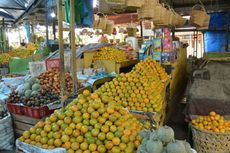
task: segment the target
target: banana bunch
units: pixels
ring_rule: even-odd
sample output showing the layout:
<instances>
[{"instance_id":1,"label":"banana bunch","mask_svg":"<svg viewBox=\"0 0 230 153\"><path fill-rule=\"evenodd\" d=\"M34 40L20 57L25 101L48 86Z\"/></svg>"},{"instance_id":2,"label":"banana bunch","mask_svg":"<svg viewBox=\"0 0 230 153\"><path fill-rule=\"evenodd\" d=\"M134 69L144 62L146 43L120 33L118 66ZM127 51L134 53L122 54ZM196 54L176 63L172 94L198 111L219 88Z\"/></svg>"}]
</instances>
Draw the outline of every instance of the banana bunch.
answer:
<instances>
[{"instance_id":1,"label":"banana bunch","mask_svg":"<svg viewBox=\"0 0 230 153\"><path fill-rule=\"evenodd\" d=\"M9 63L9 62L11 58L11 56L7 53L3 53L1 54L0 55L0 64L5 64Z\"/></svg>"}]
</instances>

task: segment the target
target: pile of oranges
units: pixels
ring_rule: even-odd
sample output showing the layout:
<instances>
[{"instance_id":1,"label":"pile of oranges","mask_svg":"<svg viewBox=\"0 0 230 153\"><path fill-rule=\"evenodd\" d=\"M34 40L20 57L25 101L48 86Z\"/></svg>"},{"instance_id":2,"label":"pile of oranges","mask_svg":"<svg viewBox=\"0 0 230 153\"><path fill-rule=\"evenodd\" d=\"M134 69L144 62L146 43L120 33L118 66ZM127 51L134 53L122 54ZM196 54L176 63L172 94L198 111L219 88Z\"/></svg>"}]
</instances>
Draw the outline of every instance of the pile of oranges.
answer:
<instances>
[{"instance_id":1,"label":"pile of oranges","mask_svg":"<svg viewBox=\"0 0 230 153\"><path fill-rule=\"evenodd\" d=\"M121 105L129 110L135 110L147 112L159 112L163 109L165 89L164 86L165 84L161 81L166 81L169 77L165 71L166 70L162 70L162 67L156 63L156 62L149 58L137 64L130 73L125 73L127 74L122 73L120 74L110 82L104 84L97 90L98 94L103 95L103 97L109 99L114 102Z\"/></svg>"},{"instance_id":2,"label":"pile of oranges","mask_svg":"<svg viewBox=\"0 0 230 153\"><path fill-rule=\"evenodd\" d=\"M120 106L113 103L109 103L106 99L102 99L97 93L91 93L88 91L84 91L83 94L79 95L78 98L71 103L65 108L60 109L55 111L51 116L44 121L39 122L33 127L29 130L24 132L22 137L19 138L20 141L46 149L51 149L55 148L62 147L68 150L68 153L83 153L104 153L108 152L115 153L133 153L141 143L141 138L139 135L139 133L142 128L142 126L138 120L130 114L125 109ZM108 103L104 104L103 102Z\"/></svg>"},{"instance_id":3,"label":"pile of oranges","mask_svg":"<svg viewBox=\"0 0 230 153\"><path fill-rule=\"evenodd\" d=\"M225 120L223 116L220 115L215 112L211 111L213 112L208 113L210 114L206 116L200 116L197 118L193 120L192 119L192 124L199 129L205 130L218 133L226 133L230 132L230 121Z\"/></svg>"}]
</instances>

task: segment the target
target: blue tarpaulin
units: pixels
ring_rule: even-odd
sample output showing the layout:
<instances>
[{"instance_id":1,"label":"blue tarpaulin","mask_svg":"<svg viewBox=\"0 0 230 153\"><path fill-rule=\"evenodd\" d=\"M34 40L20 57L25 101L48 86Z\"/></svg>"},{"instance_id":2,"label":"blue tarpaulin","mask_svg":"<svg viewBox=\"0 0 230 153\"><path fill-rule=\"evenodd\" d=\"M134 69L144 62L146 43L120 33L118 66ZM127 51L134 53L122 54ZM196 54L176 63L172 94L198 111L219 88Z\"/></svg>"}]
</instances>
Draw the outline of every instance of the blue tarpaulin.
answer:
<instances>
[{"instance_id":1,"label":"blue tarpaulin","mask_svg":"<svg viewBox=\"0 0 230 153\"><path fill-rule=\"evenodd\" d=\"M211 16L209 24L209 29L212 30L222 30L227 28L228 27L228 23L230 14L229 12L218 12L209 14Z\"/></svg>"},{"instance_id":2,"label":"blue tarpaulin","mask_svg":"<svg viewBox=\"0 0 230 153\"><path fill-rule=\"evenodd\" d=\"M226 32L206 32L204 36L205 42L205 52L225 52L226 42ZM229 37L229 41L230 39L230 35ZM228 43L229 45L230 43L230 41Z\"/></svg>"}]
</instances>

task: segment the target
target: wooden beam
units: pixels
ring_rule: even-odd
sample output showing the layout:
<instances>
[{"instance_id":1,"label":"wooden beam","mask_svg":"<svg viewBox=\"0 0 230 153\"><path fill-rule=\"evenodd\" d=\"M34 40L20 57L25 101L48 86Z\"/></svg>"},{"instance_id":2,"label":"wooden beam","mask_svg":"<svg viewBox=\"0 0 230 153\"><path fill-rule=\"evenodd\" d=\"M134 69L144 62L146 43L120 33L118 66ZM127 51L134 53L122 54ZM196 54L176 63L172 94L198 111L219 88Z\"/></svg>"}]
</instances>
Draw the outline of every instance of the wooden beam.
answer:
<instances>
[{"instance_id":1,"label":"wooden beam","mask_svg":"<svg viewBox=\"0 0 230 153\"><path fill-rule=\"evenodd\" d=\"M62 98L61 99L63 103L65 101L64 96L65 98L65 75L64 58L64 52L63 35L63 23L62 18L63 20L62 7L62 0L58 0L58 28L59 32L58 30L59 36L59 46L60 62L60 78L61 92L61 96Z\"/></svg>"},{"instance_id":2,"label":"wooden beam","mask_svg":"<svg viewBox=\"0 0 230 153\"><path fill-rule=\"evenodd\" d=\"M70 0L70 10L71 14L70 12L71 18L70 25L71 41L71 53L72 51L71 62L72 66L71 67L72 70L71 70L73 82L73 95L77 90L77 83L76 68L76 52L75 37L75 0Z\"/></svg>"}]
</instances>

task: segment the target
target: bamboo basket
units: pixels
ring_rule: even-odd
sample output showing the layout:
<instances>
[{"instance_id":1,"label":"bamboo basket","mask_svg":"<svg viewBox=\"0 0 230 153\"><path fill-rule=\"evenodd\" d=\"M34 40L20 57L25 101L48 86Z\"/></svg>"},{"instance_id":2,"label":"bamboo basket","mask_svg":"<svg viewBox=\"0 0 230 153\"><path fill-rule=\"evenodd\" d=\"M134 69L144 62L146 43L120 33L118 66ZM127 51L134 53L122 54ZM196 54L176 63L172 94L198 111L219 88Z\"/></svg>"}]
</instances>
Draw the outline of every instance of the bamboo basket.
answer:
<instances>
[{"instance_id":1,"label":"bamboo basket","mask_svg":"<svg viewBox=\"0 0 230 153\"><path fill-rule=\"evenodd\" d=\"M176 27L180 27L184 26L185 22L186 24L186 19L185 19L180 16L179 15L178 20L176 26Z\"/></svg>"},{"instance_id":2,"label":"bamboo basket","mask_svg":"<svg viewBox=\"0 0 230 153\"><path fill-rule=\"evenodd\" d=\"M203 5L197 4L193 6L192 9L190 21L190 23L196 26L203 26L204 23L207 16L206 10L205 9Z\"/></svg>"},{"instance_id":3,"label":"bamboo basket","mask_svg":"<svg viewBox=\"0 0 230 153\"><path fill-rule=\"evenodd\" d=\"M126 6L129 7L139 8L143 6L141 5L144 5L145 1L143 0L126 0L125 3Z\"/></svg>"},{"instance_id":4,"label":"bamboo basket","mask_svg":"<svg viewBox=\"0 0 230 153\"><path fill-rule=\"evenodd\" d=\"M110 20L107 20L106 27L105 31L104 29L103 32L104 34L108 34L111 35L113 31L114 25L114 21Z\"/></svg>"},{"instance_id":5,"label":"bamboo basket","mask_svg":"<svg viewBox=\"0 0 230 153\"><path fill-rule=\"evenodd\" d=\"M161 22L157 25L164 25L164 26L169 24L169 20L170 12L166 7L168 6L166 6L163 4L162 3L161 12L161 16L160 20Z\"/></svg>"},{"instance_id":6,"label":"bamboo basket","mask_svg":"<svg viewBox=\"0 0 230 153\"><path fill-rule=\"evenodd\" d=\"M152 16L153 15L152 19L153 23L157 25L158 24L162 24L161 18L162 10L163 12L162 7L163 6L159 3L157 3L154 8L153 12Z\"/></svg>"},{"instance_id":7,"label":"bamboo basket","mask_svg":"<svg viewBox=\"0 0 230 153\"><path fill-rule=\"evenodd\" d=\"M140 13L139 18L144 19L152 19L154 17L155 11L154 11L157 4L158 4L158 0L145 0L145 2L143 6L142 4L141 10L138 12Z\"/></svg>"},{"instance_id":8,"label":"bamboo basket","mask_svg":"<svg viewBox=\"0 0 230 153\"><path fill-rule=\"evenodd\" d=\"M113 12L119 12L120 13L125 11L125 9L126 5L125 7L126 0L105 0L108 5L110 9L110 13Z\"/></svg>"},{"instance_id":9,"label":"bamboo basket","mask_svg":"<svg viewBox=\"0 0 230 153\"><path fill-rule=\"evenodd\" d=\"M197 128L192 125L191 126L193 137L194 146L197 152L200 153L229 153L230 151L230 133L217 133L205 131Z\"/></svg>"},{"instance_id":10,"label":"bamboo basket","mask_svg":"<svg viewBox=\"0 0 230 153\"><path fill-rule=\"evenodd\" d=\"M106 0L99 0L98 3L99 1L98 6L98 11L106 14L109 13L111 13L110 7L109 6L106 2Z\"/></svg>"}]
</instances>

